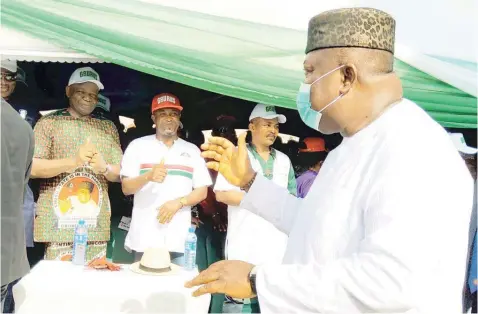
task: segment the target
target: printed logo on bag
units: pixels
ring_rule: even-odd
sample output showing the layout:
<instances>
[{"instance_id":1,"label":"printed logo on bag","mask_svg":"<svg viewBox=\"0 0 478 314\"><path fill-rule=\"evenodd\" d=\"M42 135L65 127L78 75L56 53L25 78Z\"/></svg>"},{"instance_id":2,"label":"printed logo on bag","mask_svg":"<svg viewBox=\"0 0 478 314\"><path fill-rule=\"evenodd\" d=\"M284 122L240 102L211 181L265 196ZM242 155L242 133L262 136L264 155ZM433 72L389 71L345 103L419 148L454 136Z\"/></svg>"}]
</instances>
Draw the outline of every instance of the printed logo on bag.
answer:
<instances>
[{"instance_id":1,"label":"printed logo on bag","mask_svg":"<svg viewBox=\"0 0 478 314\"><path fill-rule=\"evenodd\" d=\"M98 75L94 72L87 70L85 71L81 71L80 73L80 77L91 77L96 80L98 80Z\"/></svg>"},{"instance_id":2,"label":"printed logo on bag","mask_svg":"<svg viewBox=\"0 0 478 314\"><path fill-rule=\"evenodd\" d=\"M83 171L79 171L66 176L59 184L56 188L53 195L53 203L54 211L58 219L58 228L75 228L79 219L84 219L87 227L96 227L98 215L99 215L103 200L103 190L99 181L93 174Z\"/></svg>"}]
</instances>

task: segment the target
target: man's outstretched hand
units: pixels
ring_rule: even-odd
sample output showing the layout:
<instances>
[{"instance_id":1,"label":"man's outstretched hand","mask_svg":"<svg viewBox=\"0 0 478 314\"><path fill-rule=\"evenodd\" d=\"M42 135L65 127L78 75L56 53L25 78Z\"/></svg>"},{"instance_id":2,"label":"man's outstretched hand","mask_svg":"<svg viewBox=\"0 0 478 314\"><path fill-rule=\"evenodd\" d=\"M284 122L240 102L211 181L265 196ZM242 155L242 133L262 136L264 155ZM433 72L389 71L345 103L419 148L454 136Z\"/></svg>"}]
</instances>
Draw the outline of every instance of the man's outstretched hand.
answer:
<instances>
[{"instance_id":1,"label":"man's outstretched hand","mask_svg":"<svg viewBox=\"0 0 478 314\"><path fill-rule=\"evenodd\" d=\"M191 288L197 286L201 286L192 293L196 297L205 294L222 293L235 298L250 298L255 297L252 291L249 279L249 275L254 266L254 265L241 261L228 260L215 263L205 270L192 280L186 283L184 287Z\"/></svg>"},{"instance_id":2,"label":"man's outstretched hand","mask_svg":"<svg viewBox=\"0 0 478 314\"><path fill-rule=\"evenodd\" d=\"M210 137L207 144L200 145L203 150L202 157L214 160L207 162L207 167L213 170L220 172L228 182L236 186L241 187L245 186L254 176L254 171L249 160L245 140L247 133L244 133L238 137L238 146L237 148L227 139L219 137Z\"/></svg>"}]
</instances>

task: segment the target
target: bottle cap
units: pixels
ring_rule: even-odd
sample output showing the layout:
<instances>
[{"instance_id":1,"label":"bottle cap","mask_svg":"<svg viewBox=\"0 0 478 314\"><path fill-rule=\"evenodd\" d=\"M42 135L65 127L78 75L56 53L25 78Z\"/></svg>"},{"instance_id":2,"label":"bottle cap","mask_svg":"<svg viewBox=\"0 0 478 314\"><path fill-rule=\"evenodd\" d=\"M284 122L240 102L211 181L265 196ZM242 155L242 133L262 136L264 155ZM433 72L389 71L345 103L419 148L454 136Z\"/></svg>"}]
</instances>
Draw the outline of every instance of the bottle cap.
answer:
<instances>
[{"instance_id":1,"label":"bottle cap","mask_svg":"<svg viewBox=\"0 0 478 314\"><path fill-rule=\"evenodd\" d=\"M78 224L82 226L83 225L85 225L85 220L84 219L80 219L78 222Z\"/></svg>"},{"instance_id":2,"label":"bottle cap","mask_svg":"<svg viewBox=\"0 0 478 314\"><path fill-rule=\"evenodd\" d=\"M191 227L190 225L189 232L190 233L194 233L196 228L193 224Z\"/></svg>"}]
</instances>

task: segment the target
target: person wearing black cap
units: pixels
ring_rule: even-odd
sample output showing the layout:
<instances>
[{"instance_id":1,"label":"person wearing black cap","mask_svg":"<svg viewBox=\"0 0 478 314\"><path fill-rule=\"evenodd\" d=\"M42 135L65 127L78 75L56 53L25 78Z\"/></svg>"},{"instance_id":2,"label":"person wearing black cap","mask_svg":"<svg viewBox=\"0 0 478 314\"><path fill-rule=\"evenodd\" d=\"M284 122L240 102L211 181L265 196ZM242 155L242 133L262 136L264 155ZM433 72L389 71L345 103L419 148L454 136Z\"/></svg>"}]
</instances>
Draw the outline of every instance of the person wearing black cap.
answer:
<instances>
[{"instance_id":1,"label":"person wearing black cap","mask_svg":"<svg viewBox=\"0 0 478 314\"><path fill-rule=\"evenodd\" d=\"M239 136L238 147L222 138L211 138L203 147L203 157L215 159L207 166L219 171L228 181L246 192L240 206L266 219L289 236L282 265L255 265L240 261L224 261L217 263L186 284L187 287L200 286L193 294L224 293L236 298L258 297L261 312L315 313L400 312L462 312L462 293L468 244L468 226L472 210L473 179L444 129L416 104L404 98L400 78L393 72L395 20L387 13L372 8L345 8L321 13L310 20L304 66L305 76L297 97L297 108L304 124L325 134L341 133L344 138L341 144L330 152L306 198L297 198L253 170L249 160L244 136Z\"/></svg>"}]
</instances>

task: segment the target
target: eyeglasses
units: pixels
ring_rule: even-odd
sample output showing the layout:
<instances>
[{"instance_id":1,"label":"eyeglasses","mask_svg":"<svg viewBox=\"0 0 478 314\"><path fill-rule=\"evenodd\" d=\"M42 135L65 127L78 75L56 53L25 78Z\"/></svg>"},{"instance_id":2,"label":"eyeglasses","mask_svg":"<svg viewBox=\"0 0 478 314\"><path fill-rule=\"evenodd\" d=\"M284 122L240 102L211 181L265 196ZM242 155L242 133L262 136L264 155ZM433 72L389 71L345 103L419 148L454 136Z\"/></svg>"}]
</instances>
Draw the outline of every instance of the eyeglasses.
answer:
<instances>
[{"instance_id":1,"label":"eyeglasses","mask_svg":"<svg viewBox=\"0 0 478 314\"><path fill-rule=\"evenodd\" d=\"M8 82L12 82L17 80L17 73L2 73L1 75L1 79L6 81Z\"/></svg>"}]
</instances>

